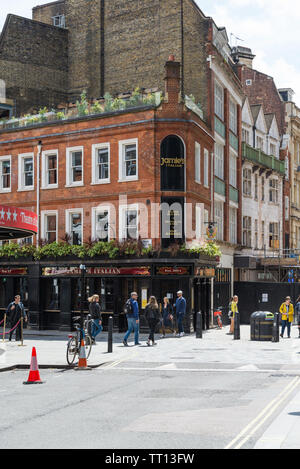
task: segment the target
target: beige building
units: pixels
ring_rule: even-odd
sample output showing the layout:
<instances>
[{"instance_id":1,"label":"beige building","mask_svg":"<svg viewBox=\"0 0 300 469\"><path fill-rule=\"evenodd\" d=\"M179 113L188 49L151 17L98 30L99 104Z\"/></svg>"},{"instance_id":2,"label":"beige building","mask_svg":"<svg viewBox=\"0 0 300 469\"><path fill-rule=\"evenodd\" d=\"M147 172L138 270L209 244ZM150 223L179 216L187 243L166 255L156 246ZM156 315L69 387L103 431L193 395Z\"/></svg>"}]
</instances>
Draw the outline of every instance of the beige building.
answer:
<instances>
[{"instance_id":1,"label":"beige building","mask_svg":"<svg viewBox=\"0 0 300 469\"><path fill-rule=\"evenodd\" d=\"M283 143L290 152L290 162L291 166L290 171L291 182L290 209L290 231L291 235L290 244L291 249L300 249L300 109L293 101L294 92L290 89L280 89L279 91L285 103L286 136L285 137Z\"/></svg>"}]
</instances>

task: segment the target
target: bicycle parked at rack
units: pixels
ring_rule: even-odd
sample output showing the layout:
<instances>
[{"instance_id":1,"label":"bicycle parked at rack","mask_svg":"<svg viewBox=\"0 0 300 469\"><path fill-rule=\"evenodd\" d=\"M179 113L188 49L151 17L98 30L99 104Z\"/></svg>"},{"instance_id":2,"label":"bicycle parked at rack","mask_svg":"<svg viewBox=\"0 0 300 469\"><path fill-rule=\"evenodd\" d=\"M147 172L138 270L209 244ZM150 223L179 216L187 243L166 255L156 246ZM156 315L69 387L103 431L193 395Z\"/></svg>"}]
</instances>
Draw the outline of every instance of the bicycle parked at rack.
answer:
<instances>
[{"instance_id":1,"label":"bicycle parked at rack","mask_svg":"<svg viewBox=\"0 0 300 469\"><path fill-rule=\"evenodd\" d=\"M80 323L81 317L79 316L73 317L74 322L74 326L76 331L69 336L69 340L67 346L67 350L66 354L67 362L70 365L74 364L75 361L78 361L80 352L81 344L81 339L85 340L84 341L85 347L85 354L87 359L90 355L92 347L92 339L90 334L92 321L89 314L84 321L83 329Z\"/></svg>"}]
</instances>

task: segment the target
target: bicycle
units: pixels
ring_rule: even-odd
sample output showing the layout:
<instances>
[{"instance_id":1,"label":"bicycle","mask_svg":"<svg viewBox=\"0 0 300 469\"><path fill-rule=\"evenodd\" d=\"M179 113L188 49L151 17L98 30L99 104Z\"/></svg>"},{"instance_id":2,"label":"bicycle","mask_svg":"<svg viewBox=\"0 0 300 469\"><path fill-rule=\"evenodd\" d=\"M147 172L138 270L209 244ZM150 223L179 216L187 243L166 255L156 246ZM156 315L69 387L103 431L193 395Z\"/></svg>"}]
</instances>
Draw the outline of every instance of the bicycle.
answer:
<instances>
[{"instance_id":1,"label":"bicycle","mask_svg":"<svg viewBox=\"0 0 300 469\"><path fill-rule=\"evenodd\" d=\"M83 338L85 346L85 350L86 358L88 359L90 355L92 347L92 339L88 329L90 329L92 321L89 314L84 321L83 329L80 323L81 322L75 322L74 326L76 330L72 335L69 335L69 340L67 346L67 350L66 354L67 362L70 366L74 363L77 356L79 360L79 357L81 345L81 338ZM77 316L72 318L74 321L80 321L81 317Z\"/></svg>"},{"instance_id":2,"label":"bicycle","mask_svg":"<svg viewBox=\"0 0 300 469\"><path fill-rule=\"evenodd\" d=\"M222 317L222 313L223 307L220 307L216 309L218 310L214 312L214 316L217 320L217 322L219 329L222 329L223 327Z\"/></svg>"}]
</instances>

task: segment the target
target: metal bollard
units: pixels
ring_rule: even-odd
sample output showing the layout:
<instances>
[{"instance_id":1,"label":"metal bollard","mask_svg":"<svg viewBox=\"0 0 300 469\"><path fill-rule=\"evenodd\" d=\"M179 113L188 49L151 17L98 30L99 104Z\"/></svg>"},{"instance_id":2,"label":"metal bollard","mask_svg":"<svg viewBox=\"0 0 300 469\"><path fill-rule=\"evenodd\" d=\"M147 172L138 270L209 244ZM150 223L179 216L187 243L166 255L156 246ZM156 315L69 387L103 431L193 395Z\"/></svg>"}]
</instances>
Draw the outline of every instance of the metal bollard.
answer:
<instances>
[{"instance_id":1,"label":"metal bollard","mask_svg":"<svg viewBox=\"0 0 300 469\"><path fill-rule=\"evenodd\" d=\"M237 313L235 313L234 326L234 340L240 340L240 315L237 311Z\"/></svg>"},{"instance_id":2,"label":"metal bollard","mask_svg":"<svg viewBox=\"0 0 300 469\"><path fill-rule=\"evenodd\" d=\"M273 343L277 343L280 342L280 317L279 313L275 313L274 318L272 336L272 341Z\"/></svg>"},{"instance_id":3,"label":"metal bollard","mask_svg":"<svg viewBox=\"0 0 300 469\"><path fill-rule=\"evenodd\" d=\"M111 316L109 316L108 323L108 353L112 353L113 351L113 317Z\"/></svg>"},{"instance_id":4,"label":"metal bollard","mask_svg":"<svg viewBox=\"0 0 300 469\"><path fill-rule=\"evenodd\" d=\"M202 316L202 312L198 312L196 316L196 338L198 339L202 339L203 335L202 332L203 322Z\"/></svg>"}]
</instances>

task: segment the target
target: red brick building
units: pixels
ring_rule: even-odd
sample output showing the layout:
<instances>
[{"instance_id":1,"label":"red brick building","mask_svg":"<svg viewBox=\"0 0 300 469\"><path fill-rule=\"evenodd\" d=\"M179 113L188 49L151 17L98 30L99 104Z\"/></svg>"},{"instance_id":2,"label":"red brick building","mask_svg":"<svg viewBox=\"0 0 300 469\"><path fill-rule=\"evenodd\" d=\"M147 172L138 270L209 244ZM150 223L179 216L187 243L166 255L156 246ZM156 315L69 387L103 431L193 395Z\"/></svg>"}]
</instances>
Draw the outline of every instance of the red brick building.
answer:
<instances>
[{"instance_id":1,"label":"red brick building","mask_svg":"<svg viewBox=\"0 0 300 469\"><path fill-rule=\"evenodd\" d=\"M0 130L0 161L7 174L0 189L2 204L17 205L39 213L39 238L50 242L68 239L71 244L79 244L94 239L121 239L141 237L154 247L167 247L178 236L180 242L199 241L203 234L204 222L212 220L212 206L213 196L212 183L214 140L211 131L199 116L197 107L182 101L180 95L180 64L171 57L166 65L166 82L165 97L160 105L144 105L122 110L58 121L38 123L24 128L4 129ZM189 309L192 314L206 298L202 309L210 313L210 278L214 276L214 270L199 274L199 266L215 267L215 260L199 259L193 261L181 260L163 261L154 266L150 261L132 260L132 277L123 277L120 262L86 262L90 274L88 292L103 290L104 311L120 313L121 303L134 287L142 297L153 291L160 298L168 292L175 296L177 288L184 288L189 301ZM29 263L25 276L10 279L3 265L2 278L6 279L6 291L0 295L3 308L15 289L26 291L32 327L54 327L69 328L71 311L78 309L79 284L78 261L59 262L53 259L42 263ZM160 216L156 207L165 202L177 205L171 211L174 219L165 220L170 211ZM178 207L183 208L183 220L177 226L176 211ZM23 263L13 260L14 269ZM158 272L166 277L154 277L153 272ZM68 276L59 275L67 270ZM114 272L122 278L119 282ZM61 296L62 288L67 294Z\"/></svg>"}]
</instances>

